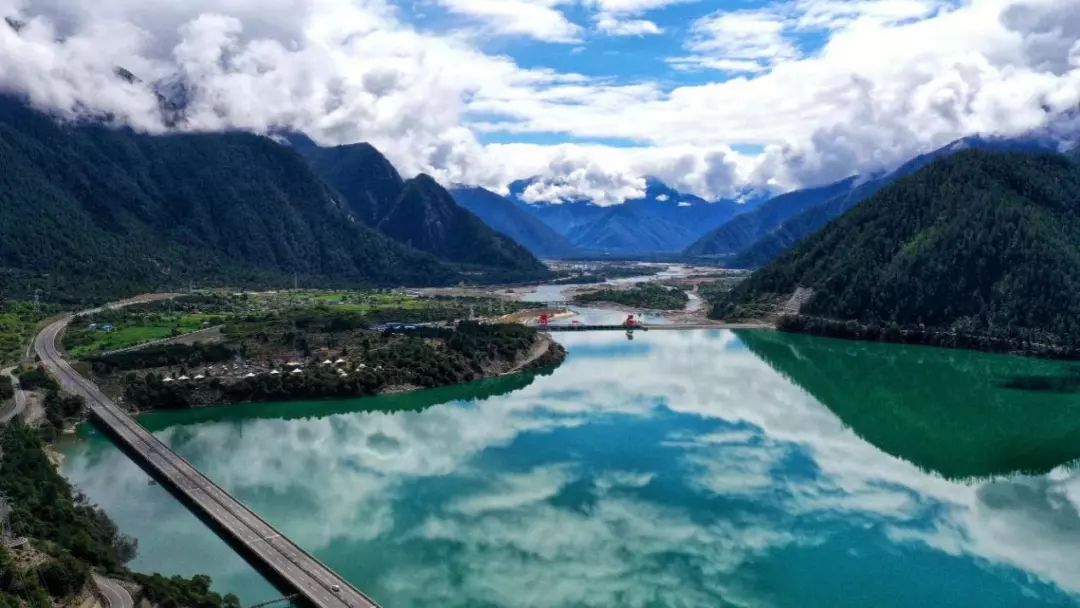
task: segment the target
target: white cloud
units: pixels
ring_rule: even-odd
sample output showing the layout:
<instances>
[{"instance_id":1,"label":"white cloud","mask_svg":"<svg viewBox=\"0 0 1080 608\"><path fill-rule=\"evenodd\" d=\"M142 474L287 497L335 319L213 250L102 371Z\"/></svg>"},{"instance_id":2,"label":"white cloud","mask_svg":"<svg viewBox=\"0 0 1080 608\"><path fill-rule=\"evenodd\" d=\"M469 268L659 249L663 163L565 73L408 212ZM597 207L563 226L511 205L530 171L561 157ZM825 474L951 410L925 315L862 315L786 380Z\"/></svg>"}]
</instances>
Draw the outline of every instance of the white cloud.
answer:
<instances>
[{"instance_id":1,"label":"white cloud","mask_svg":"<svg viewBox=\"0 0 1080 608\"><path fill-rule=\"evenodd\" d=\"M880 24L889 24L928 17L938 11L949 7L956 3L949 0L799 0L794 3L797 22L799 27L804 29L813 28L838 29L859 20L870 21Z\"/></svg>"},{"instance_id":2,"label":"white cloud","mask_svg":"<svg viewBox=\"0 0 1080 608\"><path fill-rule=\"evenodd\" d=\"M586 0L587 3L592 5L605 12L635 14L679 4L683 4L699 2L702 0Z\"/></svg>"},{"instance_id":3,"label":"white cloud","mask_svg":"<svg viewBox=\"0 0 1080 608\"><path fill-rule=\"evenodd\" d=\"M122 82L112 72L120 64L149 82L168 77L185 84L190 103L187 130L300 128L322 143L373 142L408 176L423 170L446 182L469 182L499 189L513 179L541 173L560 197L598 196L606 203L640 189L643 176L656 175L685 190L708 197L729 196L747 186L785 189L893 166L914 155L974 133L1012 135L1043 126L1080 104L1080 7L1077 0L969 0L961 4L928 0L805 0L707 16L670 62L677 69L711 69L716 81L680 85L678 77L627 81L517 65L510 57L482 51L483 35L472 31L437 33L419 31L402 21L396 8L382 0L194 0L182 3L162 1L0 0L0 11L28 22L19 34L0 26L0 89L26 94L35 105L67 118L89 114L150 131L163 131L155 97L142 86ZM445 5L480 23L491 34L524 27L526 37L577 39L555 0L519 0L525 20L504 2L445 0ZM673 0L589 0L590 19L607 14L619 26L650 34L648 11L674 4ZM632 147L569 143L554 145L480 143L487 135L510 141L517 133L628 141ZM821 38L809 48L799 38L807 31Z\"/></svg>"},{"instance_id":4,"label":"white cloud","mask_svg":"<svg viewBox=\"0 0 1080 608\"><path fill-rule=\"evenodd\" d=\"M732 66L737 65L756 66L751 71L760 71L778 62L798 57L800 53L786 35L787 23L784 15L769 9L759 10L722 11L698 20L694 25L693 35L687 45L688 49L705 61L726 62ZM722 64L713 62L714 66Z\"/></svg>"},{"instance_id":5,"label":"white cloud","mask_svg":"<svg viewBox=\"0 0 1080 608\"><path fill-rule=\"evenodd\" d=\"M474 516L497 511L510 511L541 503L555 496L567 484L574 480L571 467L560 465L546 465L524 473L503 475L499 477L493 487L483 492L459 498L446 507L448 511L468 516Z\"/></svg>"},{"instance_id":6,"label":"white cloud","mask_svg":"<svg viewBox=\"0 0 1080 608\"><path fill-rule=\"evenodd\" d=\"M643 19L626 19L620 18L610 13L599 13L595 18L595 24L598 31L605 34L616 36L639 36L660 34L663 30L654 22Z\"/></svg>"},{"instance_id":7,"label":"white cloud","mask_svg":"<svg viewBox=\"0 0 1080 608\"><path fill-rule=\"evenodd\" d=\"M653 332L633 343L648 348L609 355L629 345L619 334L564 335L572 355L558 371L516 391L478 401L444 403L427 409L391 413L394 399L413 407L423 394L382 398L368 410L356 401L296 412L291 421L275 418L279 413L199 422L162 431L161 436L226 488L244 498L306 548L318 552L371 541L389 561L377 576L377 587L403 606L419 601L477 605L599 606L667 604L714 605L717 596L739 605L762 605L760 580L749 597L739 594L740 568L761 563L772 551L819 543L842 530L883 529L902 551L907 543L924 544L950 555L970 556L992 573L1007 565L1073 593L1080 592L1080 562L1074 559L1080 536L1080 472L1067 464L1043 476L952 481L878 449L800 386L743 347L731 331ZM665 459L636 459L634 471L609 458L588 458L567 466L563 458L578 459L573 446L545 433L589 423L610 431L613 419L672 427L673 417L694 420L652 445L622 447L635 454L674 453L683 470L674 474ZM153 510L161 502L133 500L162 489L147 486L144 474L117 452L125 467L97 466L95 456L70 458L65 467L90 495L107 501L134 522L154 521L145 533L175 537L174 521ZM920 366L959 379L956 394L976 394L986 374L958 371L948 351L928 351ZM525 461L506 457L505 448L521 438L539 440L556 451L518 449ZM676 482L705 501L727 496L723 509L709 509L670 490ZM453 542L454 551L424 555L412 542ZM785 343L780 351L797 360L821 355ZM571 505L555 497L584 494L590 498ZM700 372L701 360L713 362L708 375ZM589 359L590 348L605 354L602 360ZM802 463L790 470L792 454Z\"/></svg>"},{"instance_id":8,"label":"white cloud","mask_svg":"<svg viewBox=\"0 0 1080 608\"><path fill-rule=\"evenodd\" d=\"M555 7L565 0L436 0L450 11L479 19L497 34L512 35L518 34L549 42L572 43L579 41L582 28L567 19L565 15Z\"/></svg>"}]
</instances>

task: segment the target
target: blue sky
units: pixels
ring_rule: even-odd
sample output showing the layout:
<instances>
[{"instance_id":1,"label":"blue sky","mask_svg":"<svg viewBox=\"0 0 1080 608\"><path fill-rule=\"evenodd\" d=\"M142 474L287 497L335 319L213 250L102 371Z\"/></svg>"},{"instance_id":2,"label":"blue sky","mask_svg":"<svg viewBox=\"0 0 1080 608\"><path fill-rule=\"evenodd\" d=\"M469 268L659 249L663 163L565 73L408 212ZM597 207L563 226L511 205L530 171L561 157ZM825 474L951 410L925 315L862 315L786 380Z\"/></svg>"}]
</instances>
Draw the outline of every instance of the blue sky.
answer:
<instances>
[{"instance_id":1,"label":"blue sky","mask_svg":"<svg viewBox=\"0 0 1080 608\"><path fill-rule=\"evenodd\" d=\"M718 13L767 9L775 3L746 0L680 1L651 10L630 13L632 19L646 19L659 27L658 34L611 36L595 30L593 20L598 10L576 2L557 7L568 21L582 28L580 42L546 41L522 34L500 34L489 31L474 38L478 47L489 53L509 56L522 68L548 68L561 72L576 73L620 84L631 84L645 81L658 84L665 92L681 86L692 86L727 80L741 74L708 69L674 69L667 59L686 55L685 43L696 36L694 25L701 19ZM479 20L428 0L400 2L402 18L419 29L439 34L476 28ZM794 32L791 39L807 55L821 47L827 39L825 30Z\"/></svg>"},{"instance_id":2,"label":"blue sky","mask_svg":"<svg viewBox=\"0 0 1080 608\"><path fill-rule=\"evenodd\" d=\"M583 199L611 205L642 194L647 175L710 200L752 191L780 192L895 167L912 157L972 134L1016 136L1077 116L1080 105L1080 0L373 0L0 0L0 13L28 23L20 32L0 27L0 88L24 93L36 106L66 118L111 116L116 123L152 132L165 131L154 92L144 85L116 82L114 67L121 64L147 82L183 83L189 97L187 121L178 128L197 130L304 131L324 145L370 141L407 177L423 171L446 184L477 184L499 191L515 179L539 175L538 200Z\"/></svg>"}]
</instances>

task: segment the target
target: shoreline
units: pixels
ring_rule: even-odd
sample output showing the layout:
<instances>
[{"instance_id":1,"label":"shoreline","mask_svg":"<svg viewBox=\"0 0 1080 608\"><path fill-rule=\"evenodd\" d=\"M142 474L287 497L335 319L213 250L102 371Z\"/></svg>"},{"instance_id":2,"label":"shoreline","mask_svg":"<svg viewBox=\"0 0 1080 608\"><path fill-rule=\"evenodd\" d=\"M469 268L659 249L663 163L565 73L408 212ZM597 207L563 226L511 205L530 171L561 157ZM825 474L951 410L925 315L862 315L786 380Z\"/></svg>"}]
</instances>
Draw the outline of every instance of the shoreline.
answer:
<instances>
[{"instance_id":1,"label":"shoreline","mask_svg":"<svg viewBox=\"0 0 1080 608\"><path fill-rule=\"evenodd\" d=\"M840 320L827 319L797 315L788 315L778 319L775 326L777 330L795 334L860 342L885 343L942 348L1044 359L1068 361L1080 360L1080 350L1064 346L1016 339L1002 338L985 335L962 334L939 328L914 329L910 328L890 328Z\"/></svg>"},{"instance_id":2,"label":"shoreline","mask_svg":"<svg viewBox=\"0 0 1080 608\"><path fill-rule=\"evenodd\" d=\"M267 402L310 401L322 400L329 401L403 394L425 390L465 385L474 382L515 375L549 367L556 367L566 360L566 351L553 337L537 331L537 339L532 348L521 357L505 364L506 371L488 370L478 376L464 381L430 386L407 384L390 384L380 387L372 393L359 393L344 395L314 395L310 396L296 395L289 395L279 399L269 398L232 401L218 398L196 403L184 408L171 408L157 407L128 409L134 417L144 413L230 407L228 406ZM101 386L97 378L91 378L95 385ZM537 348L542 344L544 349Z\"/></svg>"}]
</instances>

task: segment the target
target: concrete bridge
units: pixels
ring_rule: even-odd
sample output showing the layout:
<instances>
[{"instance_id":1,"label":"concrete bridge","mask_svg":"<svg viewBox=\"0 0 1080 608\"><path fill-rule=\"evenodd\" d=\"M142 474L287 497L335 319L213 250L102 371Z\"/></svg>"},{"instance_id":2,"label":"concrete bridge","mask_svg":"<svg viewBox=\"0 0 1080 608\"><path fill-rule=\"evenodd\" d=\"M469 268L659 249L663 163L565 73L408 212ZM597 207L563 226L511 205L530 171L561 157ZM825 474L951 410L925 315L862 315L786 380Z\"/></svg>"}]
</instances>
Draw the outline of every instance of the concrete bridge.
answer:
<instances>
[{"instance_id":1,"label":"concrete bridge","mask_svg":"<svg viewBox=\"0 0 1080 608\"><path fill-rule=\"evenodd\" d=\"M374 601L298 546L208 478L143 427L98 389L96 385L73 370L57 349L57 337L72 319L68 316L49 325L36 337L34 347L42 362L66 390L85 398L92 419L118 442L139 464L170 489L256 566L317 608L378 608Z\"/></svg>"},{"instance_id":2,"label":"concrete bridge","mask_svg":"<svg viewBox=\"0 0 1080 608\"><path fill-rule=\"evenodd\" d=\"M579 324L575 325L565 324L543 326L537 325L533 326L540 332L568 332L601 331L681 331L716 329L753 329L772 328L772 325L757 322L743 323L717 323L683 324L660 324L627 326L622 324L614 325L593 325Z\"/></svg>"}]
</instances>

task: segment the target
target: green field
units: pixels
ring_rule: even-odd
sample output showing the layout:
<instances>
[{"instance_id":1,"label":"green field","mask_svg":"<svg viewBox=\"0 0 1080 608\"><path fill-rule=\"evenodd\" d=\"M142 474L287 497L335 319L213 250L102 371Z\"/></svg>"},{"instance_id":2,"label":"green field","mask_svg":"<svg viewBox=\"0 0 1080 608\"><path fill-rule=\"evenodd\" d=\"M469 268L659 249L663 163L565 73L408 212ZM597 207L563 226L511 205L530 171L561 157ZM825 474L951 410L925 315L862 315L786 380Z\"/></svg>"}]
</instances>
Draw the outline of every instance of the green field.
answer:
<instances>
[{"instance_id":1,"label":"green field","mask_svg":"<svg viewBox=\"0 0 1080 608\"><path fill-rule=\"evenodd\" d=\"M134 305L123 309L108 310L74 321L65 334L64 346L73 357L84 359L91 358L104 352L127 348L196 331L208 326L225 325L227 334L256 332L268 322L290 317L301 327L314 319L340 318L352 327L391 322L411 323L445 321L467 318L472 313L483 316L514 312L527 304L474 297L423 297L408 293L383 290L357 291L316 291L306 290L256 293L212 292L187 295L173 300ZM114 326L110 332L103 329L105 323Z\"/></svg>"},{"instance_id":2,"label":"green field","mask_svg":"<svg viewBox=\"0 0 1080 608\"><path fill-rule=\"evenodd\" d=\"M16 301L0 302L0 365L12 364L21 358L35 333L38 323L49 314L45 310L35 311L32 303Z\"/></svg>"},{"instance_id":3,"label":"green field","mask_svg":"<svg viewBox=\"0 0 1080 608\"><path fill-rule=\"evenodd\" d=\"M188 313L171 315L166 314L122 315L111 314L95 320L100 325L95 328L90 328L88 323L77 326L73 324L66 334L64 342L67 349L74 357L81 358L107 351L116 350L192 332L223 323L227 317L219 314ZM105 323L112 323L114 327L113 331L104 331L99 326Z\"/></svg>"}]
</instances>

